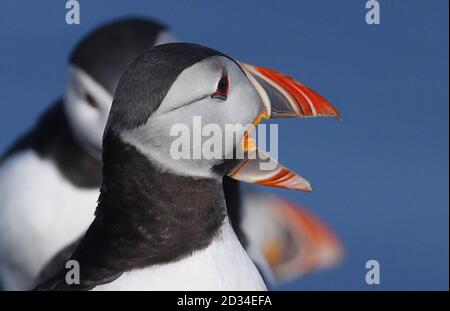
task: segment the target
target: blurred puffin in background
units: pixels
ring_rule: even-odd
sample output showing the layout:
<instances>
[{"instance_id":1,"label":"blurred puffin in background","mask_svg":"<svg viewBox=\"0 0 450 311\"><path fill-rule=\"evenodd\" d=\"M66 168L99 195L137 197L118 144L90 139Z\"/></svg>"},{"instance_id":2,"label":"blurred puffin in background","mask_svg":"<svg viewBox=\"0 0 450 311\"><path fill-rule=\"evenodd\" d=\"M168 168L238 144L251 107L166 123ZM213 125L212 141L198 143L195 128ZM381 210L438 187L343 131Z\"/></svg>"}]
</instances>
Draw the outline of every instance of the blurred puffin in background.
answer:
<instances>
[{"instance_id":1,"label":"blurred puffin in background","mask_svg":"<svg viewBox=\"0 0 450 311\"><path fill-rule=\"evenodd\" d=\"M171 156L171 126L201 116L207 124L214 123L224 129L227 124L258 124L264 118L317 116L340 116L335 108L316 92L291 78L275 71L238 62L215 50L198 45L175 43L154 47L137 58L124 74L117 88L103 139L103 179L94 221L70 257L81 265L81 284L66 284L64 265L56 275L36 288L40 290L265 290L266 286L261 276L239 241L230 223L223 183L224 176L241 181L303 191L312 191L308 181L281 165L249 141L248 132L238 134L232 143L225 141L220 159L175 158ZM289 208L282 208L280 214L287 214L294 227L301 223L306 226L319 223L301 213L293 214ZM234 158L235 151L241 147L247 156L243 160ZM263 162L272 164L270 169L260 170ZM322 228L318 235L328 232ZM277 241L276 235L271 237L271 241ZM283 277L284 269L278 273Z\"/></svg>"},{"instance_id":2,"label":"blurred puffin in background","mask_svg":"<svg viewBox=\"0 0 450 311\"><path fill-rule=\"evenodd\" d=\"M259 191L254 188L244 190L242 197L242 204L241 227L247 243L245 249L256 263L269 287L274 289L287 282L300 278L305 275L334 267L340 263L344 256L344 248L341 242L334 232L320 219L306 208L301 205L266 192Z\"/></svg>"},{"instance_id":3,"label":"blurred puffin in background","mask_svg":"<svg viewBox=\"0 0 450 311\"><path fill-rule=\"evenodd\" d=\"M36 125L15 142L0 160L0 288L8 290L20 290L29 289L34 279L47 261L65 246L81 236L92 221L101 180L101 141L117 83L125 68L140 54L152 46L175 41L175 37L164 24L147 19L133 19L121 20L102 26L87 35L73 50L69 60L68 77L68 85L64 96L43 113Z\"/></svg>"}]
</instances>

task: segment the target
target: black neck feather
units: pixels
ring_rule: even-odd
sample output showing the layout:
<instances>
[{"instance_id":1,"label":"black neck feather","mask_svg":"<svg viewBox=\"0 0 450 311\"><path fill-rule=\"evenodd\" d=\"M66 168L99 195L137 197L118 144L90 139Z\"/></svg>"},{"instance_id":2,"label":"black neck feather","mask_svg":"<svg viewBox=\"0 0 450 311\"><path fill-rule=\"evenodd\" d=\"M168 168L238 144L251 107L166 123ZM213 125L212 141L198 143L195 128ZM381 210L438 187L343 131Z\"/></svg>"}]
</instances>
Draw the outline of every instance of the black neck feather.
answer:
<instances>
[{"instance_id":1,"label":"black neck feather","mask_svg":"<svg viewBox=\"0 0 450 311\"><path fill-rule=\"evenodd\" d=\"M113 135L107 135L104 142L103 181L95 220L71 257L80 263L81 271L81 285L66 286L62 272L40 289L88 289L115 279L125 271L178 260L189 255L194 251L205 248L215 238L226 215L224 195L221 182L215 179L184 177L165 172L161 172L143 155L132 146L125 143Z\"/></svg>"}]
</instances>

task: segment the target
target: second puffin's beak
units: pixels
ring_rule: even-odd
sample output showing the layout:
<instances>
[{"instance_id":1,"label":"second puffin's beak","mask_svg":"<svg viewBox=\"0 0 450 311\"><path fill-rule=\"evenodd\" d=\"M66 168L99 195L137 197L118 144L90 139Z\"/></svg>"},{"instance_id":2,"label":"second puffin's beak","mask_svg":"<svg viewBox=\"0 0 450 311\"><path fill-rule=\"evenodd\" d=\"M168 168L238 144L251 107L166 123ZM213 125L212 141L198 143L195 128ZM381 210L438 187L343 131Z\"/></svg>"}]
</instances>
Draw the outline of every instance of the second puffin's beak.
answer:
<instances>
[{"instance_id":1,"label":"second puffin's beak","mask_svg":"<svg viewBox=\"0 0 450 311\"><path fill-rule=\"evenodd\" d=\"M292 78L277 71L261 67L240 63L241 67L261 97L264 105L268 113L270 118L291 117L333 117L340 118L339 112L323 97L313 90Z\"/></svg>"}]
</instances>

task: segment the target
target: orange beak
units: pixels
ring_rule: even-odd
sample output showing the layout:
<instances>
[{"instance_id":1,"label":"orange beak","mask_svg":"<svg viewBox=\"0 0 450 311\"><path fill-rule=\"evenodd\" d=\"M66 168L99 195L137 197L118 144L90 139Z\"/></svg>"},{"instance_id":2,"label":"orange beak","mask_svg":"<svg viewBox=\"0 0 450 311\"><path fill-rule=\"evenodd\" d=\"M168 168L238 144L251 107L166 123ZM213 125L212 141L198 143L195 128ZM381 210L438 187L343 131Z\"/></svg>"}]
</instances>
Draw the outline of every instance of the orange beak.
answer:
<instances>
[{"instance_id":1,"label":"orange beak","mask_svg":"<svg viewBox=\"0 0 450 311\"><path fill-rule=\"evenodd\" d=\"M302 117L335 117L340 119L340 115L336 108L320 95L308 87L295 80L291 77L285 75L277 71L261 67L240 63L241 67L261 97L264 108L264 112L260 114L253 124L255 126L265 118ZM310 183L304 178L278 163L272 158L261 150L256 147L256 143L252 139L247 131L244 143L244 151L248 152L248 158L241 162L229 175L233 179L262 185L308 192L312 191ZM262 163L271 164L267 170L261 169Z\"/></svg>"},{"instance_id":2,"label":"orange beak","mask_svg":"<svg viewBox=\"0 0 450 311\"><path fill-rule=\"evenodd\" d=\"M271 158L268 154L257 148L249 151L248 157L239 164L234 170L229 173L229 176L233 179L249 183L253 183L261 185L307 192L311 192L312 190L310 183L305 179L277 162L275 159ZM268 169L264 169L265 166Z\"/></svg>"},{"instance_id":3,"label":"orange beak","mask_svg":"<svg viewBox=\"0 0 450 311\"><path fill-rule=\"evenodd\" d=\"M340 114L335 107L319 94L310 88L292 78L277 71L261 67L239 63L249 79L255 87L262 99L265 106L270 113L270 118L291 117L332 117L341 118Z\"/></svg>"}]
</instances>

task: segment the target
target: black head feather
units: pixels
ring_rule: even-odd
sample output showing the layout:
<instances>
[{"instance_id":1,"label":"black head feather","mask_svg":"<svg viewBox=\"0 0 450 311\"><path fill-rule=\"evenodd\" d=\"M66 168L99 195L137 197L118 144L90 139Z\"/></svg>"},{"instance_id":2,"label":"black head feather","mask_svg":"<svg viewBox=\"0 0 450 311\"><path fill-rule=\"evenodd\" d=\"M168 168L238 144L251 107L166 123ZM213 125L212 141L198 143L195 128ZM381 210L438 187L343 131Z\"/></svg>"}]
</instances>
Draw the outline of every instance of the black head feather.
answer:
<instances>
[{"instance_id":1,"label":"black head feather","mask_svg":"<svg viewBox=\"0 0 450 311\"><path fill-rule=\"evenodd\" d=\"M154 45L158 37L161 32L167 30L166 26L158 22L146 19L131 18L117 21L102 26L87 35L74 49L70 57L70 63L76 65L82 69L113 94L121 75L130 63L139 55L144 51Z\"/></svg>"},{"instance_id":2,"label":"black head feather","mask_svg":"<svg viewBox=\"0 0 450 311\"><path fill-rule=\"evenodd\" d=\"M127 129L132 129L146 123L153 112L157 110L172 85L181 72L200 61L209 57L218 55L226 57L227 56L213 49L194 44L182 43L170 43L151 48L136 59L130 66L121 78L117 87L106 130L112 130L117 133Z\"/></svg>"}]
</instances>

